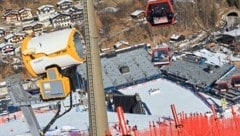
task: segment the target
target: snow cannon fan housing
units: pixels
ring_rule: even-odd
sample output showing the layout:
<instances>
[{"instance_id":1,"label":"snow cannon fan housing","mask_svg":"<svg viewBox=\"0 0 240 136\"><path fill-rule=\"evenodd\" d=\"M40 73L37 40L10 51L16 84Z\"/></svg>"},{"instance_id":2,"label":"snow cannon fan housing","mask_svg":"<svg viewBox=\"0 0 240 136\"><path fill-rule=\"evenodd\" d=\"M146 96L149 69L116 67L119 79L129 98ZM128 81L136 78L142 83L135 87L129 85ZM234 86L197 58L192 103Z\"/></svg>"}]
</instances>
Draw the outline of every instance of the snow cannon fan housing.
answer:
<instances>
[{"instance_id":1,"label":"snow cannon fan housing","mask_svg":"<svg viewBox=\"0 0 240 136\"><path fill-rule=\"evenodd\" d=\"M38 85L40 89L41 97L42 95L43 100L56 99L60 99L64 98L69 94L71 89L70 85L70 81L69 77L63 74L62 71L66 70L72 67L80 64L85 61L84 45L83 39L80 33L76 29L72 28L73 29L67 29L45 34L37 37L26 37L23 42L21 47L22 57L25 66L28 72L34 77L42 77L38 81Z\"/></svg>"}]
</instances>

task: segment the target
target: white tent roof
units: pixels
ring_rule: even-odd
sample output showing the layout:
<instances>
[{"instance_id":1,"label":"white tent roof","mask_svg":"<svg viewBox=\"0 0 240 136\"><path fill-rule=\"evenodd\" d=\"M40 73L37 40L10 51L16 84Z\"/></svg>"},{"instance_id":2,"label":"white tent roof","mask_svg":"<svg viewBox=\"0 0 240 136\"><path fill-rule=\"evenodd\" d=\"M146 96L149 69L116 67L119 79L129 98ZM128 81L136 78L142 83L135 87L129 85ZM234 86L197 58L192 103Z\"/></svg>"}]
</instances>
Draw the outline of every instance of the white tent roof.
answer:
<instances>
[{"instance_id":1,"label":"white tent roof","mask_svg":"<svg viewBox=\"0 0 240 136\"><path fill-rule=\"evenodd\" d=\"M179 112L183 111L187 113L201 112L202 113L209 111L211 110L197 97L189 90L178 85L174 83L164 79L159 79L144 83L146 84L141 84L123 89L119 91L127 95L133 95L138 92L142 100L148 107L152 115L165 116L171 116L172 114L170 107L171 104L175 104L177 111ZM160 91L152 95L150 95L148 91L151 89L159 89ZM188 102L191 101L191 103Z\"/></svg>"}]
</instances>

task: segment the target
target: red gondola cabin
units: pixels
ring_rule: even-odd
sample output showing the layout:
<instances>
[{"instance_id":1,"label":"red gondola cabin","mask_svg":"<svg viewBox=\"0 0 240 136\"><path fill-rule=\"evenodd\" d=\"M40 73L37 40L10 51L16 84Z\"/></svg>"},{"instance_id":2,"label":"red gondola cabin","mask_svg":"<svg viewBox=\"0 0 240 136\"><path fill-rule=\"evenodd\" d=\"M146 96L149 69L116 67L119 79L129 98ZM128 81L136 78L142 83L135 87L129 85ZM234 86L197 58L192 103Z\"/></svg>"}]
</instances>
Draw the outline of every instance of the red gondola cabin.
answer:
<instances>
[{"instance_id":1,"label":"red gondola cabin","mask_svg":"<svg viewBox=\"0 0 240 136\"><path fill-rule=\"evenodd\" d=\"M159 47L161 48L157 48L153 49L152 54L152 63L155 65L153 66L158 66L167 65L171 63L171 52L169 48L167 47Z\"/></svg>"},{"instance_id":2,"label":"red gondola cabin","mask_svg":"<svg viewBox=\"0 0 240 136\"><path fill-rule=\"evenodd\" d=\"M171 0L149 0L146 7L146 18L149 23L153 26L161 26L170 25L174 23L174 15L173 2L172 4Z\"/></svg>"}]
</instances>

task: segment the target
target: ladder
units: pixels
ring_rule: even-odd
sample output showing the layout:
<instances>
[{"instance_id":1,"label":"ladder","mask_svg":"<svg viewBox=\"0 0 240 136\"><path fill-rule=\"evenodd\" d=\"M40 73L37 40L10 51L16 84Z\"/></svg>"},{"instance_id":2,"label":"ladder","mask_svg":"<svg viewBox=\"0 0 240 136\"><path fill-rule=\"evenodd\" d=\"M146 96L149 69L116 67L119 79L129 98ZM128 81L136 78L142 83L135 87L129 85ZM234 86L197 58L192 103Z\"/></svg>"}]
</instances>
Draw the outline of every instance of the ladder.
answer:
<instances>
[{"instance_id":1,"label":"ladder","mask_svg":"<svg viewBox=\"0 0 240 136\"><path fill-rule=\"evenodd\" d=\"M89 23L88 16L87 0L85 0L83 1L83 5L84 11L83 9L84 22L85 36L86 54L86 67L87 71L88 85L87 84L88 97L89 101L88 99L89 117L89 125L91 136L97 136L97 126L96 113L95 100L94 91L93 82L92 59L90 39Z\"/></svg>"}]
</instances>

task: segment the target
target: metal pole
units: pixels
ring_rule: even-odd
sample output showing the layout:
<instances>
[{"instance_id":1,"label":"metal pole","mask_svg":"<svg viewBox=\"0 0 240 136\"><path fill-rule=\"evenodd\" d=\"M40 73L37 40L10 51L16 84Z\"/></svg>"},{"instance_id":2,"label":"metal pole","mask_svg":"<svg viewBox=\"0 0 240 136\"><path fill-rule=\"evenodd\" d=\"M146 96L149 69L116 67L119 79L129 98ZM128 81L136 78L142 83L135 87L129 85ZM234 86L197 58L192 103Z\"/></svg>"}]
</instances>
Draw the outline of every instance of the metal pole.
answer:
<instances>
[{"instance_id":1,"label":"metal pole","mask_svg":"<svg viewBox=\"0 0 240 136\"><path fill-rule=\"evenodd\" d=\"M128 131L127 133L127 128L126 121L124 116L124 112L122 108L122 106L121 108L120 106L116 108L118 118L119 122L120 129L123 136L127 135Z\"/></svg>"},{"instance_id":2,"label":"metal pole","mask_svg":"<svg viewBox=\"0 0 240 136\"><path fill-rule=\"evenodd\" d=\"M23 114L26 119L27 123L29 127L29 129L32 135L36 136L40 136L40 134L41 130L38 122L31 106L32 105L25 105L27 106L23 106L22 105L21 110Z\"/></svg>"},{"instance_id":3,"label":"metal pole","mask_svg":"<svg viewBox=\"0 0 240 136\"><path fill-rule=\"evenodd\" d=\"M16 75L9 76L6 80L7 87L9 92L9 95L12 101L15 106L20 106L22 112L26 120L30 131L33 136L40 136L40 131L41 133L40 127L35 115L31 106L31 100L35 100L30 97L23 88L21 84L21 78L20 74L16 74Z\"/></svg>"},{"instance_id":4,"label":"metal pole","mask_svg":"<svg viewBox=\"0 0 240 136\"><path fill-rule=\"evenodd\" d=\"M100 59L98 41L98 31L97 31L95 15L94 9L93 0L85 0L83 1L84 11L84 22L85 32L86 50L87 70L88 84L87 88L88 92L88 96L89 118L89 123L90 135L93 136L103 136L106 134L104 133L108 131L108 126L107 111L105 103L105 95L103 87L102 74Z\"/></svg>"}]
</instances>

